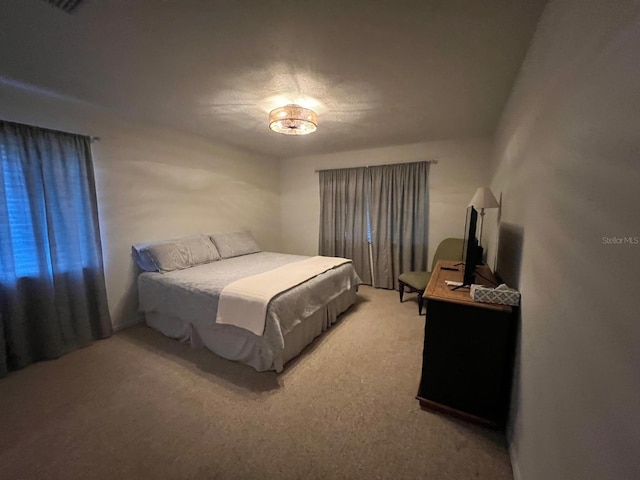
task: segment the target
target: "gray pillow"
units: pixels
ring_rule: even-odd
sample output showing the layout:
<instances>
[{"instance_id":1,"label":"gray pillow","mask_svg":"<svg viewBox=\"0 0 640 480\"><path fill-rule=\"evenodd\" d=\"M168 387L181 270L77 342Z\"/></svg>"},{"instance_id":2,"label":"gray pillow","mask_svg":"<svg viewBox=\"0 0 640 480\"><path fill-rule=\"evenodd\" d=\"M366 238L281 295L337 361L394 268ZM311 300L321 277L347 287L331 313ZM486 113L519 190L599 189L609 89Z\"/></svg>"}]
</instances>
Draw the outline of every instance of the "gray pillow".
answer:
<instances>
[{"instance_id":1,"label":"gray pillow","mask_svg":"<svg viewBox=\"0 0 640 480\"><path fill-rule=\"evenodd\" d=\"M247 231L222 234L215 234L211 235L211 238L215 244L220 254L223 259L254 253L261 252L260 248L251 233Z\"/></svg>"},{"instance_id":2,"label":"gray pillow","mask_svg":"<svg viewBox=\"0 0 640 480\"><path fill-rule=\"evenodd\" d=\"M144 271L154 272L158 271L157 267L151 258L146 251L147 248L158 243L164 243L162 242L155 242L151 243L139 243L132 246L132 255L134 259L140 268Z\"/></svg>"},{"instance_id":3,"label":"gray pillow","mask_svg":"<svg viewBox=\"0 0 640 480\"><path fill-rule=\"evenodd\" d=\"M179 241L190 251L191 257L190 261L192 266L219 260L221 257L216 247L209 236L205 235L196 235L198 236L188 237Z\"/></svg>"},{"instance_id":4,"label":"gray pillow","mask_svg":"<svg viewBox=\"0 0 640 480\"><path fill-rule=\"evenodd\" d=\"M176 240L160 242L149 245L137 251L140 257L146 257L152 261L156 271L164 273L218 260L220 259L219 253L209 237L205 235L199 235Z\"/></svg>"}]
</instances>

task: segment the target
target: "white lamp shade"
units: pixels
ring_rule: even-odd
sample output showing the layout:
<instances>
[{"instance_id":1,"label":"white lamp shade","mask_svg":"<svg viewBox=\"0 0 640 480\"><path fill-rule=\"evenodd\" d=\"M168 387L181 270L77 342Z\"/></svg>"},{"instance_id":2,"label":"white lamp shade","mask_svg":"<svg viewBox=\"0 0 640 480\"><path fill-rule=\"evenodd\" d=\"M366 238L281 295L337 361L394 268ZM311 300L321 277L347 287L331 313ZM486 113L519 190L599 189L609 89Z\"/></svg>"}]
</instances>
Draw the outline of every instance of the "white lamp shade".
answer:
<instances>
[{"instance_id":1,"label":"white lamp shade","mask_svg":"<svg viewBox=\"0 0 640 480\"><path fill-rule=\"evenodd\" d=\"M489 188L485 187L478 188L469 205L474 207L477 209L494 208L498 208L499 204L495 197Z\"/></svg>"}]
</instances>

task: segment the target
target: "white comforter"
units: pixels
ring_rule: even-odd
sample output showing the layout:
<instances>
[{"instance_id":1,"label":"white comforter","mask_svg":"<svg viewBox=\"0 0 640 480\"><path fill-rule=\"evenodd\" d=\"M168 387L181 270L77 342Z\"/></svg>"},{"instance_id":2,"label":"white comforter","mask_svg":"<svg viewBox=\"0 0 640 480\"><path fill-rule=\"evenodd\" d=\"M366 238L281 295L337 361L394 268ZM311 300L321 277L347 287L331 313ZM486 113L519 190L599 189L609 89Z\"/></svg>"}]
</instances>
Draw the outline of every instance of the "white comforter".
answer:
<instances>
[{"instance_id":1,"label":"white comforter","mask_svg":"<svg viewBox=\"0 0 640 480\"><path fill-rule=\"evenodd\" d=\"M275 296L307 281L329 270L351 261L347 259L334 257L316 256L278 267L272 270L240 279L229 284L222 290L218 305L216 323L233 325L247 330L259 336L263 336L268 305Z\"/></svg>"}]
</instances>

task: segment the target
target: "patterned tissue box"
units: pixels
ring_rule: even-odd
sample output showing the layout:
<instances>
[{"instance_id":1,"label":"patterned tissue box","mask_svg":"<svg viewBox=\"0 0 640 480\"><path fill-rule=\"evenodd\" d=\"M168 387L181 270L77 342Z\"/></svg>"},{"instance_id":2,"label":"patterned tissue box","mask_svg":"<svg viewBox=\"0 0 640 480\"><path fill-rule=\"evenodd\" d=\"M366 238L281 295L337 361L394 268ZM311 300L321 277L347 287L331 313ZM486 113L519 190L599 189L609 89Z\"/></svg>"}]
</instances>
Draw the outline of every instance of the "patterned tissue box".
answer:
<instances>
[{"instance_id":1,"label":"patterned tissue box","mask_svg":"<svg viewBox=\"0 0 640 480\"><path fill-rule=\"evenodd\" d=\"M509 288L504 283L495 288L492 288L479 285L472 285L470 291L470 295L473 300L480 302L498 304L514 306L518 306L520 302L520 292L514 289Z\"/></svg>"}]
</instances>

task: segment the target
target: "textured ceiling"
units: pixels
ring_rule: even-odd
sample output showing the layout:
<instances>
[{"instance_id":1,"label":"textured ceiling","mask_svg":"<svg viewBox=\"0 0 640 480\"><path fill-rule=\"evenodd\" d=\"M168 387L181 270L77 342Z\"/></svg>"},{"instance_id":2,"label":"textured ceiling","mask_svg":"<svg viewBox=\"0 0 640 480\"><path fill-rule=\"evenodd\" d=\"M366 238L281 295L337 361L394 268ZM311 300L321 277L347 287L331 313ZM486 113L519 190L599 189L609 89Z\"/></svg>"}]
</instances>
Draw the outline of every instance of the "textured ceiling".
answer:
<instances>
[{"instance_id":1,"label":"textured ceiling","mask_svg":"<svg viewBox=\"0 0 640 480\"><path fill-rule=\"evenodd\" d=\"M331 152L443 139L492 135L544 6L545 0L314 0L86 0L70 15L41 0L4 0L0 2L0 80L96 105L138 119L204 135L218 142L266 155L283 156ZM304 138L274 134L267 127L269 110L293 101L317 110L320 124L317 132Z\"/></svg>"}]
</instances>

